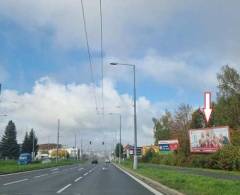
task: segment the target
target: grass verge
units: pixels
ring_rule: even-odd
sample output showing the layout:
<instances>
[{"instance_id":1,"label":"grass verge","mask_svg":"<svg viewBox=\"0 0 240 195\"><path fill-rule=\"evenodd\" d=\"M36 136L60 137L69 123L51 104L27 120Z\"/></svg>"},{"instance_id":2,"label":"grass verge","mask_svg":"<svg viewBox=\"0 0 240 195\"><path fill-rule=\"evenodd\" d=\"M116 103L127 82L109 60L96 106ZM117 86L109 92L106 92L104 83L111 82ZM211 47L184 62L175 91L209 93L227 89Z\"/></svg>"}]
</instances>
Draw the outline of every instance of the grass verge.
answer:
<instances>
[{"instance_id":1,"label":"grass verge","mask_svg":"<svg viewBox=\"0 0 240 195\"><path fill-rule=\"evenodd\" d=\"M58 166L69 165L73 164L80 163L80 161L72 160L62 160L58 162L59 163L54 162L43 164L41 162L29 164L27 165L18 165L16 161L12 160L0 160L0 174L5 174L19 172L34 170L46 168L49 168Z\"/></svg>"},{"instance_id":2,"label":"grass verge","mask_svg":"<svg viewBox=\"0 0 240 195\"><path fill-rule=\"evenodd\" d=\"M218 194L231 195L236 195L240 194L240 181L235 181L220 179L211 178L206 176L202 176L192 175L180 172L173 170L169 170L165 168L148 166L146 163L139 163L139 170L136 170L137 173L150 178L163 184L169 187L177 190L187 195L214 195ZM122 164L124 167L132 170L132 163L128 161Z\"/></svg>"}]
</instances>

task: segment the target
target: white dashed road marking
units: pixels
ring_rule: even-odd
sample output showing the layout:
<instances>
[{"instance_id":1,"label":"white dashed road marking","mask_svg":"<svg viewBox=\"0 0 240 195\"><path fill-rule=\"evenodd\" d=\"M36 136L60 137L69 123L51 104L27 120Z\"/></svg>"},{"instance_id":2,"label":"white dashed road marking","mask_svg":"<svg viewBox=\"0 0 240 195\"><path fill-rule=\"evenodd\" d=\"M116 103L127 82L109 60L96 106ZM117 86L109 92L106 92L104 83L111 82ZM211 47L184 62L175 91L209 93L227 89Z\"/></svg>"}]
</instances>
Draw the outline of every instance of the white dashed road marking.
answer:
<instances>
[{"instance_id":1,"label":"white dashed road marking","mask_svg":"<svg viewBox=\"0 0 240 195\"><path fill-rule=\"evenodd\" d=\"M67 185L56 192L58 194L59 194L72 185L73 184L69 184Z\"/></svg>"},{"instance_id":2,"label":"white dashed road marking","mask_svg":"<svg viewBox=\"0 0 240 195\"><path fill-rule=\"evenodd\" d=\"M82 177L78 177L78 178L74 180L76 182L80 180L81 178L82 180Z\"/></svg>"},{"instance_id":3,"label":"white dashed road marking","mask_svg":"<svg viewBox=\"0 0 240 195\"><path fill-rule=\"evenodd\" d=\"M43 174L41 175L35 176L35 178L40 178L41 177L49 175L47 174Z\"/></svg>"},{"instance_id":4,"label":"white dashed road marking","mask_svg":"<svg viewBox=\"0 0 240 195\"><path fill-rule=\"evenodd\" d=\"M28 180L27 178L25 179L19 180L7 183L3 184L5 186L12 184L18 183Z\"/></svg>"}]
</instances>

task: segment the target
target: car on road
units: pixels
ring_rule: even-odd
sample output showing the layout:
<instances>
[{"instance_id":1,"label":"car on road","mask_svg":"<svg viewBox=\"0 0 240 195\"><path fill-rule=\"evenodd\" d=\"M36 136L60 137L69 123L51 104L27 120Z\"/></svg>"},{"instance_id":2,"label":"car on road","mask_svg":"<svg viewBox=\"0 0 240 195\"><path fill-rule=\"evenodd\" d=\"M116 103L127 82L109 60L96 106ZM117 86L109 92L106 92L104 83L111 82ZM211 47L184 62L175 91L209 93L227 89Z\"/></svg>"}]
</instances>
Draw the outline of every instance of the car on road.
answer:
<instances>
[{"instance_id":1,"label":"car on road","mask_svg":"<svg viewBox=\"0 0 240 195\"><path fill-rule=\"evenodd\" d=\"M98 164L98 160L95 159L94 161L93 159L91 163L94 164Z\"/></svg>"},{"instance_id":2,"label":"car on road","mask_svg":"<svg viewBox=\"0 0 240 195\"><path fill-rule=\"evenodd\" d=\"M109 159L105 159L105 163L107 164L111 162L110 161Z\"/></svg>"},{"instance_id":3,"label":"car on road","mask_svg":"<svg viewBox=\"0 0 240 195\"><path fill-rule=\"evenodd\" d=\"M20 154L18 161L18 164L22 165L23 164L28 164L32 162L32 158L30 153L24 153Z\"/></svg>"}]
</instances>

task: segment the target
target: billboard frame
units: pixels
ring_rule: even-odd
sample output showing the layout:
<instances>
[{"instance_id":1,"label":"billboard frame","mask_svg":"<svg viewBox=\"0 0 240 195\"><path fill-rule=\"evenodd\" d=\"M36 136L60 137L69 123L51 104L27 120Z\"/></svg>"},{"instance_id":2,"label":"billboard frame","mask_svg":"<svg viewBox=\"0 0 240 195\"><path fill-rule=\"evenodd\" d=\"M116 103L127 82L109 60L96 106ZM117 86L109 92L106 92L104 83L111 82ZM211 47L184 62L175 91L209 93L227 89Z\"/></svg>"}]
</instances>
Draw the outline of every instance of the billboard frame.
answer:
<instances>
[{"instance_id":1,"label":"billboard frame","mask_svg":"<svg viewBox=\"0 0 240 195\"><path fill-rule=\"evenodd\" d=\"M193 131L206 130L210 130L218 128L227 128L228 133L228 137L230 144L231 142L230 134L230 130L229 126L218 126L214 127L203 128L195 129L189 129L188 131L189 139L190 149L190 153L191 153L195 154L194 153L198 154L205 153L205 154L210 153L214 153L217 151L193 151L191 145L192 144L191 139L190 132Z\"/></svg>"}]
</instances>

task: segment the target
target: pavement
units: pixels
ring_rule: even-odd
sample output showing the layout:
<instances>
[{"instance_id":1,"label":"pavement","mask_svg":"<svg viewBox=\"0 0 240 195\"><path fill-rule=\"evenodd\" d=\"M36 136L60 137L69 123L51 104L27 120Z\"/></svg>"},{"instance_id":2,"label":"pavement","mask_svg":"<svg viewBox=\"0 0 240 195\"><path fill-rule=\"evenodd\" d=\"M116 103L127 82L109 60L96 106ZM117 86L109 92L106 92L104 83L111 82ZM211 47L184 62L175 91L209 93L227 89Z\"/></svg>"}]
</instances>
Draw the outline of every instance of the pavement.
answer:
<instances>
[{"instance_id":1,"label":"pavement","mask_svg":"<svg viewBox=\"0 0 240 195\"><path fill-rule=\"evenodd\" d=\"M38 170L29 172L25 172L17 174L1 175L0 178L0 195L50 195L54 194L71 195L150 195L154 194L151 192L141 184L111 164L101 164L95 165L90 164L78 165L71 165L60 167L48 169Z\"/></svg>"}]
</instances>

